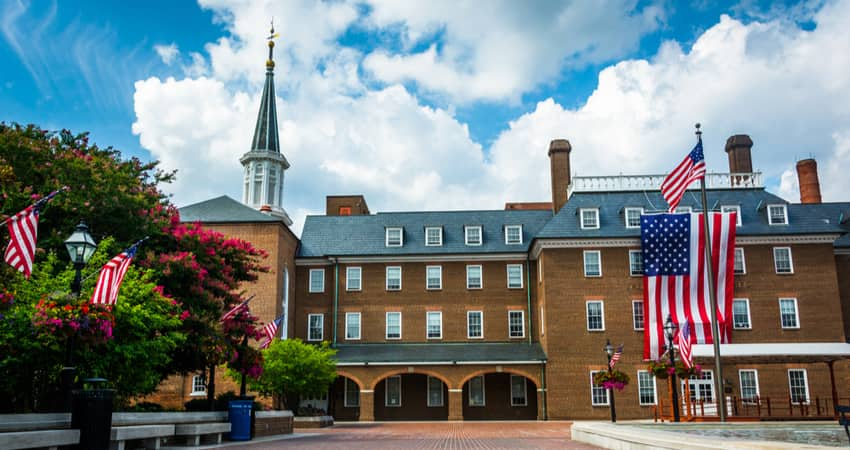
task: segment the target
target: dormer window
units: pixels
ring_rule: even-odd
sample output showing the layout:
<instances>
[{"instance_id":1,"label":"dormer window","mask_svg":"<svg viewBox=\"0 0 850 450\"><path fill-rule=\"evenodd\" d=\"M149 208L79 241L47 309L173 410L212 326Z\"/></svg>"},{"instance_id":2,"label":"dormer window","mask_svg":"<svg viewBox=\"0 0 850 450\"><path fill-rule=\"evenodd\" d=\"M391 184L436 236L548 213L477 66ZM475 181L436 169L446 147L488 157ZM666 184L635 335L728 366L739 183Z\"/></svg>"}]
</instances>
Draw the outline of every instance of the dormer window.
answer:
<instances>
[{"instance_id":1,"label":"dormer window","mask_svg":"<svg viewBox=\"0 0 850 450\"><path fill-rule=\"evenodd\" d=\"M736 226L741 226L742 224L741 209L739 205L721 205L720 209L722 213L736 212Z\"/></svg>"},{"instance_id":2,"label":"dormer window","mask_svg":"<svg viewBox=\"0 0 850 450\"><path fill-rule=\"evenodd\" d=\"M692 207L690 206L680 206L676 208L675 207L674 213L678 214L683 213L692 213Z\"/></svg>"},{"instance_id":3,"label":"dormer window","mask_svg":"<svg viewBox=\"0 0 850 450\"><path fill-rule=\"evenodd\" d=\"M640 217L643 213L643 208L637 207L626 207L625 210L625 224L626 228L633 229L640 229Z\"/></svg>"},{"instance_id":4,"label":"dormer window","mask_svg":"<svg viewBox=\"0 0 850 450\"><path fill-rule=\"evenodd\" d=\"M403 227L387 227L386 230L386 236L385 240L386 244L386 247L401 247L403 244Z\"/></svg>"},{"instance_id":5,"label":"dormer window","mask_svg":"<svg viewBox=\"0 0 850 450\"><path fill-rule=\"evenodd\" d=\"M598 208L581 208L580 211L581 225L581 229L599 229L599 212Z\"/></svg>"},{"instance_id":6,"label":"dormer window","mask_svg":"<svg viewBox=\"0 0 850 450\"><path fill-rule=\"evenodd\" d=\"M482 226L465 226L465 244L469 246L480 246L482 243Z\"/></svg>"},{"instance_id":7,"label":"dormer window","mask_svg":"<svg viewBox=\"0 0 850 450\"><path fill-rule=\"evenodd\" d=\"M425 227L425 246L442 246L442 227Z\"/></svg>"},{"instance_id":8,"label":"dormer window","mask_svg":"<svg viewBox=\"0 0 850 450\"><path fill-rule=\"evenodd\" d=\"M777 205L768 205L767 207L769 223L771 225L783 225L788 224L787 206L783 204Z\"/></svg>"},{"instance_id":9,"label":"dormer window","mask_svg":"<svg viewBox=\"0 0 850 450\"><path fill-rule=\"evenodd\" d=\"M505 227L505 242L507 245L522 244L522 225L509 225Z\"/></svg>"}]
</instances>

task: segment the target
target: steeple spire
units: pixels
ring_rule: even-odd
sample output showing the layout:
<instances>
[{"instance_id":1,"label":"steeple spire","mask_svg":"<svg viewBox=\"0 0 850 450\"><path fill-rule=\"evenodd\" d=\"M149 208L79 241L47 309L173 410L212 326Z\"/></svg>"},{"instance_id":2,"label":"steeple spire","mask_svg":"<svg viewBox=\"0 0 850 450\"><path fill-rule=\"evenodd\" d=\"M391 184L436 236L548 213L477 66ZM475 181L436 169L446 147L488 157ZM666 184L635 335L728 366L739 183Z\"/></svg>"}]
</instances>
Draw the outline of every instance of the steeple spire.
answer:
<instances>
[{"instance_id":1,"label":"steeple spire","mask_svg":"<svg viewBox=\"0 0 850 450\"><path fill-rule=\"evenodd\" d=\"M290 166L287 160L280 152L279 137L274 86L274 62L273 57L274 39L278 37L272 24L268 40L269 55L266 64L266 75L256 124L250 150L239 159L244 169L243 203L251 207L280 218L289 226L293 223L282 206L284 173Z\"/></svg>"}]
</instances>

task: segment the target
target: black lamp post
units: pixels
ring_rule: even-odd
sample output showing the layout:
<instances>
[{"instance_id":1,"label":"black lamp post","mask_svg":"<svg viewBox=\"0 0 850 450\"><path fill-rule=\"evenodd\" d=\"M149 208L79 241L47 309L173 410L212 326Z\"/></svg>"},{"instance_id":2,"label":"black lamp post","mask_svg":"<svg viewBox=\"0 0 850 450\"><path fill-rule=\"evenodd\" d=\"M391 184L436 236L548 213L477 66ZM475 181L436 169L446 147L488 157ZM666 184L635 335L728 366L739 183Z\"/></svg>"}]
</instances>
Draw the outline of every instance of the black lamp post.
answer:
<instances>
[{"instance_id":1,"label":"black lamp post","mask_svg":"<svg viewBox=\"0 0 850 450\"><path fill-rule=\"evenodd\" d=\"M96 243L92 237L88 232L88 228L83 219L75 228L74 232L64 242L76 272L70 288L75 298L79 296L81 289L81 271L88 261L96 249ZM66 411L71 411L71 393L76 373L76 368L74 365L74 343L76 335L73 335L66 343L65 363L60 373L60 377L65 403L64 407Z\"/></svg>"},{"instance_id":2,"label":"black lamp post","mask_svg":"<svg viewBox=\"0 0 850 450\"><path fill-rule=\"evenodd\" d=\"M671 374L673 413L673 422L680 422L678 391L678 385L675 371L675 357L673 341L678 326L673 322L671 317L668 315L663 328L668 342L667 348L669 353L670 363L671 367L674 369Z\"/></svg>"},{"instance_id":3,"label":"black lamp post","mask_svg":"<svg viewBox=\"0 0 850 450\"><path fill-rule=\"evenodd\" d=\"M616 422L616 411L613 386L608 388L609 394L611 417L611 422L614 423ZM611 360L614 353L614 347L611 345L610 340L606 340L606 345L604 349L607 354L608 364L608 369L609 375L613 370L611 364Z\"/></svg>"}]
</instances>

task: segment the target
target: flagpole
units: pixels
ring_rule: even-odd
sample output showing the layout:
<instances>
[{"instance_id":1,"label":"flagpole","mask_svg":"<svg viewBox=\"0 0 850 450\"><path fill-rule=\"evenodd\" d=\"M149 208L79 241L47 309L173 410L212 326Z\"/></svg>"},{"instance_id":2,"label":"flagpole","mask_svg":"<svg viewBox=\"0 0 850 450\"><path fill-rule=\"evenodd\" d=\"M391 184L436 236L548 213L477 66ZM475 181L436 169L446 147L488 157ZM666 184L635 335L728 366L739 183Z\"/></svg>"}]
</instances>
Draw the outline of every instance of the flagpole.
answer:
<instances>
[{"instance_id":1,"label":"flagpole","mask_svg":"<svg viewBox=\"0 0 850 450\"><path fill-rule=\"evenodd\" d=\"M714 380L720 422L726 422L726 413L725 394L723 391L723 381L720 353L720 333L718 319L715 286L716 281L713 273L710 232L708 215L709 211L706 192L705 177L700 177L700 183L703 211L703 218L705 238L705 248L706 266L712 318L711 316L711 322L716 376ZM695 126L699 144L702 144L700 126L698 122Z\"/></svg>"}]
</instances>

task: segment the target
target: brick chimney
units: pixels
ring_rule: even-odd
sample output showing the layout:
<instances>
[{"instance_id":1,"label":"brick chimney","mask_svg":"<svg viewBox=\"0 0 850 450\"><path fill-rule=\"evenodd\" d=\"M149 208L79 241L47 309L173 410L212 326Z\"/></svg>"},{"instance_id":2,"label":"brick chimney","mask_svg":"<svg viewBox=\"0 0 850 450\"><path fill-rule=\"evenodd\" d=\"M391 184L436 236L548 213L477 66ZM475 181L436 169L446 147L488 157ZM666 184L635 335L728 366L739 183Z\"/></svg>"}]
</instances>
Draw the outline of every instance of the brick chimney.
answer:
<instances>
[{"instance_id":1,"label":"brick chimney","mask_svg":"<svg viewBox=\"0 0 850 450\"><path fill-rule=\"evenodd\" d=\"M730 173L753 173L752 165L751 150L753 142L749 136L744 134L734 135L728 138L726 143L725 150L728 155Z\"/></svg>"},{"instance_id":2,"label":"brick chimney","mask_svg":"<svg viewBox=\"0 0 850 450\"><path fill-rule=\"evenodd\" d=\"M554 213L557 214L567 201L567 189L570 183L570 156L571 146L568 140L564 139L555 139L550 142L550 146L548 152L550 159L550 172L552 188L552 208Z\"/></svg>"},{"instance_id":3,"label":"brick chimney","mask_svg":"<svg viewBox=\"0 0 850 450\"><path fill-rule=\"evenodd\" d=\"M816 204L822 202L819 184L816 159L808 158L797 162L796 166L798 177L801 204Z\"/></svg>"}]
</instances>

